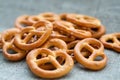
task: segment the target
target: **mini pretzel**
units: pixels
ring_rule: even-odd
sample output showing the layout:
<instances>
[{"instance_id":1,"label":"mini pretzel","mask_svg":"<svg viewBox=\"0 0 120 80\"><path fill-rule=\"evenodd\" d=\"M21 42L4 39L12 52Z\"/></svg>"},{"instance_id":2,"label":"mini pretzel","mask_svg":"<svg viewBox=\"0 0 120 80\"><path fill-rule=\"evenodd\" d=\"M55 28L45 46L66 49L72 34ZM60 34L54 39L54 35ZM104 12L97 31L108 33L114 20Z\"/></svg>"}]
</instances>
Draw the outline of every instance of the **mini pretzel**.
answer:
<instances>
[{"instance_id":1,"label":"mini pretzel","mask_svg":"<svg viewBox=\"0 0 120 80\"><path fill-rule=\"evenodd\" d=\"M107 57L104 53L103 50L104 52L104 48L101 42L96 39L92 38L88 38L84 39L77 43L77 44L74 49L74 55L76 59L80 64L89 69L94 70L99 70L105 67L105 66L107 62ZM86 53L90 56L85 57L81 54L84 53ZM103 59L97 60L96 60L97 57L101 57Z\"/></svg>"},{"instance_id":2,"label":"mini pretzel","mask_svg":"<svg viewBox=\"0 0 120 80\"><path fill-rule=\"evenodd\" d=\"M16 35L14 43L17 44L15 45L22 49L25 50L30 50L36 48L40 46L47 40L50 35L52 31L53 27L51 23L47 21L41 21L33 25L33 27L27 27L23 29L22 29L20 33ZM44 26L45 27L45 31L37 31L37 28L42 27Z\"/></svg>"},{"instance_id":3,"label":"mini pretzel","mask_svg":"<svg viewBox=\"0 0 120 80\"><path fill-rule=\"evenodd\" d=\"M17 28L10 28L12 29L5 30L1 35L1 37L3 45L6 43L9 43L14 41L14 38L16 34L20 32L21 31Z\"/></svg>"},{"instance_id":4,"label":"mini pretzel","mask_svg":"<svg viewBox=\"0 0 120 80\"><path fill-rule=\"evenodd\" d=\"M99 28L90 28L90 32L92 33L92 37L95 38L100 38L104 33L105 35L105 31L106 31L104 26L100 26Z\"/></svg>"},{"instance_id":5,"label":"mini pretzel","mask_svg":"<svg viewBox=\"0 0 120 80\"><path fill-rule=\"evenodd\" d=\"M72 58L65 52L64 51L60 51L55 53L53 52L49 49L41 48L37 48L39 49L35 49L29 52L29 54L27 56L26 60L29 67L34 74L40 77L45 78L56 78L61 77L67 74L68 73L69 73L73 66L74 65L73 62ZM43 69L40 67L38 67L45 64L46 63L50 63L56 68L53 70L47 70ZM63 64L61 64L57 61L57 57L60 57L58 56L64 57L65 60ZM40 54L42 57L43 53L45 55L46 53L46 57L43 57L37 58Z\"/></svg>"},{"instance_id":6,"label":"mini pretzel","mask_svg":"<svg viewBox=\"0 0 120 80\"><path fill-rule=\"evenodd\" d=\"M41 20L47 20L51 22L55 21L56 20L60 20L60 17L56 14L48 12L45 13L44 13L34 16L30 16L29 21L33 23L35 23Z\"/></svg>"},{"instance_id":7,"label":"mini pretzel","mask_svg":"<svg viewBox=\"0 0 120 80\"><path fill-rule=\"evenodd\" d=\"M75 29L73 24L69 22L65 21L55 21L54 23L54 27L58 28L58 29L70 34L76 37L81 39L82 38L86 38L91 37L91 33L87 31L78 29Z\"/></svg>"},{"instance_id":8,"label":"mini pretzel","mask_svg":"<svg viewBox=\"0 0 120 80\"><path fill-rule=\"evenodd\" d=\"M100 40L106 48L112 49L118 52L120 52L120 33L111 33L113 34L109 34L103 35L100 39Z\"/></svg>"},{"instance_id":9,"label":"mini pretzel","mask_svg":"<svg viewBox=\"0 0 120 80\"><path fill-rule=\"evenodd\" d=\"M84 27L80 26L82 27L76 27L90 32L91 32L93 38L100 38L104 33L105 35L105 31L106 31L104 26L102 24L101 26L94 28L88 28Z\"/></svg>"},{"instance_id":10,"label":"mini pretzel","mask_svg":"<svg viewBox=\"0 0 120 80\"><path fill-rule=\"evenodd\" d=\"M43 19L47 20L51 22L58 20L60 20L60 18L57 14L49 12L44 13L37 15L44 18Z\"/></svg>"},{"instance_id":11,"label":"mini pretzel","mask_svg":"<svg viewBox=\"0 0 120 80\"><path fill-rule=\"evenodd\" d=\"M22 59L26 56L26 52L18 48L13 44L15 35L16 34L19 32L20 32L20 30L16 28L11 28L13 29L9 29L3 32L2 35L2 39L3 45L2 50L3 48L3 53L4 57L8 59L9 60L13 61L17 61ZM10 54L13 53L14 52L14 54ZM13 52L10 52L11 51Z\"/></svg>"},{"instance_id":12,"label":"mini pretzel","mask_svg":"<svg viewBox=\"0 0 120 80\"><path fill-rule=\"evenodd\" d=\"M34 24L27 20L29 19L27 18L31 17L27 15L23 15L19 17L18 17L15 22L15 27L19 28L20 29L21 29L27 26L32 26L30 25Z\"/></svg>"},{"instance_id":13,"label":"mini pretzel","mask_svg":"<svg viewBox=\"0 0 120 80\"><path fill-rule=\"evenodd\" d=\"M67 20L71 22L80 26L82 26L90 28L90 27L93 28L101 26L101 21L93 17L85 15L79 14L67 14L66 16Z\"/></svg>"}]
</instances>

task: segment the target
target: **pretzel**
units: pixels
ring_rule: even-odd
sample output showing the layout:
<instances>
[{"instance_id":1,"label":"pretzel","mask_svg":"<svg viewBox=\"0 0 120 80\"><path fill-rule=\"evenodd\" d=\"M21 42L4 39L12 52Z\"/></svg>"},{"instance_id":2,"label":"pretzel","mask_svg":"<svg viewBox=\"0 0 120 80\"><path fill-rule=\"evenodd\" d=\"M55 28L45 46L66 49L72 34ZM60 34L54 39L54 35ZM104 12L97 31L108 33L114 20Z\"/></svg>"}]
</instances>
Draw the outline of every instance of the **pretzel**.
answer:
<instances>
[{"instance_id":1,"label":"pretzel","mask_svg":"<svg viewBox=\"0 0 120 80\"><path fill-rule=\"evenodd\" d=\"M78 29L75 29L73 24L69 22L65 21L55 21L54 23L54 27L59 29L60 30L61 30L74 36L81 39L82 38L86 38L91 37L91 33L87 31Z\"/></svg>"},{"instance_id":2,"label":"pretzel","mask_svg":"<svg viewBox=\"0 0 120 80\"><path fill-rule=\"evenodd\" d=\"M26 56L26 52L18 48L13 44L15 35L16 34L19 32L20 32L20 30L16 28L11 28L13 29L9 29L3 32L2 35L2 39L3 45L2 50L3 48L3 54L5 58L11 61L17 61L21 60Z\"/></svg>"},{"instance_id":3,"label":"pretzel","mask_svg":"<svg viewBox=\"0 0 120 80\"><path fill-rule=\"evenodd\" d=\"M60 17L56 14L49 12L45 12L47 13L38 14L40 15L30 16L29 20L31 23L35 23L41 20L47 20L51 22L55 21L56 20L60 20Z\"/></svg>"},{"instance_id":4,"label":"pretzel","mask_svg":"<svg viewBox=\"0 0 120 80\"><path fill-rule=\"evenodd\" d=\"M22 49L25 50L30 50L38 47L42 45L49 37L52 31L53 27L51 23L47 21L41 21L39 22L34 24L33 27L27 27L23 29L22 29L20 33L16 35L14 43L17 44L15 45ZM40 27L43 27L44 26L45 27L45 31L40 31L36 30Z\"/></svg>"},{"instance_id":5,"label":"pretzel","mask_svg":"<svg viewBox=\"0 0 120 80\"><path fill-rule=\"evenodd\" d=\"M105 35L106 30L104 26L102 24L101 26L94 28L88 28L81 26L82 27L76 26L76 28L80 29L78 28L91 32L93 38L100 38L104 33Z\"/></svg>"},{"instance_id":6,"label":"pretzel","mask_svg":"<svg viewBox=\"0 0 120 80\"><path fill-rule=\"evenodd\" d=\"M34 23L32 23L28 20L30 16L26 15L21 15L23 16L18 17L15 22L15 27L19 28L20 29L21 29L27 26L30 26Z\"/></svg>"},{"instance_id":7,"label":"pretzel","mask_svg":"<svg viewBox=\"0 0 120 80\"><path fill-rule=\"evenodd\" d=\"M41 48L37 48L39 49L35 49L29 52L29 54L27 56L26 60L29 67L32 72L36 75L43 78L56 78L61 77L67 74L68 73L69 73L73 66L74 65L73 62L72 58L64 51L58 51L55 53L53 52L49 49ZM47 70L43 69L40 67L38 67L45 64L46 63L50 63L56 68L53 70ZM57 61L57 57L59 57L59 56L63 57L65 60L66 61L62 64L61 64ZM46 53L46 57L41 58L37 59L37 56L40 55L42 56L43 54L45 55Z\"/></svg>"},{"instance_id":8,"label":"pretzel","mask_svg":"<svg viewBox=\"0 0 120 80\"><path fill-rule=\"evenodd\" d=\"M9 43L14 41L14 38L16 34L20 32L21 31L17 28L13 28L6 30L3 32L2 31L1 38L3 45L6 43Z\"/></svg>"},{"instance_id":9,"label":"pretzel","mask_svg":"<svg viewBox=\"0 0 120 80\"><path fill-rule=\"evenodd\" d=\"M79 14L68 14L66 15L67 21L69 21L80 26L82 26L90 28L95 28L101 26L101 21L96 18L90 16Z\"/></svg>"},{"instance_id":10,"label":"pretzel","mask_svg":"<svg viewBox=\"0 0 120 80\"><path fill-rule=\"evenodd\" d=\"M104 53L103 50L104 52L104 48L101 42L96 39L92 38L87 38L85 39L84 39L77 43L77 44L74 49L74 55L77 61L86 68L93 70L99 70L105 67L105 66L107 62L107 57ZM90 56L85 57L81 54L84 53L86 53ZM103 58L99 60L95 59L97 58L99 57Z\"/></svg>"},{"instance_id":11,"label":"pretzel","mask_svg":"<svg viewBox=\"0 0 120 80\"><path fill-rule=\"evenodd\" d=\"M120 52L120 33L111 33L113 34L109 34L103 35L100 39L100 40L103 44L105 47L106 48L112 49L118 52Z\"/></svg>"}]
</instances>

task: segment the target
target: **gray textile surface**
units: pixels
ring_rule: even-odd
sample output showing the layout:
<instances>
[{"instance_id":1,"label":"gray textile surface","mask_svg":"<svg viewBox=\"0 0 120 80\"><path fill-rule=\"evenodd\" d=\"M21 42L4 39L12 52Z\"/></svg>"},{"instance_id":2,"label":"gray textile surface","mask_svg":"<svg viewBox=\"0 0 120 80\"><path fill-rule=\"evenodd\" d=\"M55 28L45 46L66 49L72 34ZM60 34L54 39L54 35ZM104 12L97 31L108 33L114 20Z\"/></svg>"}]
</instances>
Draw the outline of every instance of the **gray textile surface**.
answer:
<instances>
[{"instance_id":1,"label":"gray textile surface","mask_svg":"<svg viewBox=\"0 0 120 80\"><path fill-rule=\"evenodd\" d=\"M98 18L99 18L106 27L106 33L120 32L120 0L0 0L0 32L4 31L6 29L14 27L14 22L17 17L24 14L29 14L33 15L44 12L48 12L63 13L65 12L76 13L84 14L97 17ZM79 66L79 64L75 64L75 65L72 71L67 75L61 78L55 80L120 80L120 54L111 50L107 50L106 48L105 53L108 57L108 62L106 67L103 69L99 71L92 71L84 69ZM31 72L27 66L25 60L23 60L19 62L11 62L6 60L2 55L2 51L0 51L0 80L44 80L38 77L37 77L33 74Z\"/></svg>"}]
</instances>

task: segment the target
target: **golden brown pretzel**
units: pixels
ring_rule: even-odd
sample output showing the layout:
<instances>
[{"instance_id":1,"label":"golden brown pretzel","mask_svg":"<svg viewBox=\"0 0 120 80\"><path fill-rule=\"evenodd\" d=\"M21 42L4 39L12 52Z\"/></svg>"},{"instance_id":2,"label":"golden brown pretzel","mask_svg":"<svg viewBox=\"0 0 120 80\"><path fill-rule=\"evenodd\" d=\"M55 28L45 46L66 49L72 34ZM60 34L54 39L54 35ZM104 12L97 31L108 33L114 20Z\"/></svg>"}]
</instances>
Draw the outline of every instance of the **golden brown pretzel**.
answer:
<instances>
[{"instance_id":1,"label":"golden brown pretzel","mask_svg":"<svg viewBox=\"0 0 120 80\"><path fill-rule=\"evenodd\" d=\"M18 48L13 44L15 35L16 34L20 32L20 30L16 28L11 28L13 29L9 29L3 32L2 35L2 39L3 45L2 50L3 48L3 53L4 57L8 59L8 60L15 61L21 60L25 57L27 53L24 51Z\"/></svg>"},{"instance_id":2,"label":"golden brown pretzel","mask_svg":"<svg viewBox=\"0 0 120 80\"><path fill-rule=\"evenodd\" d=\"M5 30L1 35L1 37L3 45L6 43L9 43L14 41L14 38L16 34L20 32L20 29L16 28L10 28L12 29Z\"/></svg>"},{"instance_id":3,"label":"golden brown pretzel","mask_svg":"<svg viewBox=\"0 0 120 80\"><path fill-rule=\"evenodd\" d=\"M82 38L86 38L91 37L91 33L87 31L78 29L75 29L74 24L71 23L66 21L55 21L54 23L54 27L65 32L70 34L76 37L81 39Z\"/></svg>"},{"instance_id":4,"label":"golden brown pretzel","mask_svg":"<svg viewBox=\"0 0 120 80\"><path fill-rule=\"evenodd\" d=\"M77 44L74 49L74 55L76 59L80 64L89 69L94 70L99 70L105 67L105 66L107 62L107 57L104 53L103 50L104 52L104 48L102 43L96 39L92 38L88 38L84 39L77 43ZM85 57L81 54L83 53L87 53L89 56L86 57L85 55ZM95 59L99 57L103 58L99 60L97 60Z\"/></svg>"},{"instance_id":5,"label":"golden brown pretzel","mask_svg":"<svg viewBox=\"0 0 120 80\"><path fill-rule=\"evenodd\" d=\"M9 43L7 43L3 45L3 53L4 57L11 61L18 61L23 59L23 57L24 59L27 54L27 52L20 49L13 44L13 42Z\"/></svg>"},{"instance_id":6,"label":"golden brown pretzel","mask_svg":"<svg viewBox=\"0 0 120 80\"><path fill-rule=\"evenodd\" d=\"M37 16L44 17L42 18L51 22L58 20L60 20L60 17L56 14L51 12L48 12L40 14Z\"/></svg>"},{"instance_id":7,"label":"golden brown pretzel","mask_svg":"<svg viewBox=\"0 0 120 80\"><path fill-rule=\"evenodd\" d=\"M86 27L91 28L89 27L93 28L101 26L101 21L96 18L90 16L79 14L67 14L66 16L67 20L77 25Z\"/></svg>"},{"instance_id":8,"label":"golden brown pretzel","mask_svg":"<svg viewBox=\"0 0 120 80\"><path fill-rule=\"evenodd\" d=\"M100 40L103 44L105 47L106 48L112 49L118 52L120 52L120 33L111 33L113 34L109 34L103 35L100 39Z\"/></svg>"},{"instance_id":9,"label":"golden brown pretzel","mask_svg":"<svg viewBox=\"0 0 120 80\"><path fill-rule=\"evenodd\" d=\"M106 30L104 26L103 25L98 28L90 28L90 30L88 30L92 33L92 37L95 38L100 38L104 33L105 35Z\"/></svg>"},{"instance_id":10,"label":"golden brown pretzel","mask_svg":"<svg viewBox=\"0 0 120 80\"><path fill-rule=\"evenodd\" d=\"M16 35L14 43L17 44L15 45L22 49L25 50L30 50L38 47L42 45L49 37L52 31L53 27L51 23L47 21L41 21L39 22L34 24L33 27L27 27L23 29L22 29L20 33ZM42 27L44 26L45 27L45 31L38 31L37 28Z\"/></svg>"},{"instance_id":11,"label":"golden brown pretzel","mask_svg":"<svg viewBox=\"0 0 120 80\"><path fill-rule=\"evenodd\" d=\"M35 49L29 52L29 54L27 56L26 60L29 67L33 73L40 77L45 78L56 78L61 77L67 74L68 73L69 73L73 66L74 65L73 62L72 58L65 52L63 51L59 51L55 53L48 49L42 48L37 48L39 49ZM40 65L44 65L46 63L50 63L56 68L53 70L46 70L39 67ZM59 57L59 56L63 57L65 60L63 64L62 65L57 61L57 57ZM46 57L41 58L37 58L38 55L43 55L41 54L46 54Z\"/></svg>"},{"instance_id":12,"label":"golden brown pretzel","mask_svg":"<svg viewBox=\"0 0 120 80\"><path fill-rule=\"evenodd\" d=\"M76 26L79 30L79 28L90 32L91 32L93 38L100 38L104 33L105 35L106 30L104 26L102 24L101 26L94 28L87 28L83 26L79 27L81 26Z\"/></svg>"},{"instance_id":13,"label":"golden brown pretzel","mask_svg":"<svg viewBox=\"0 0 120 80\"><path fill-rule=\"evenodd\" d=\"M27 26L30 26L34 23L32 23L28 20L30 16L26 15L21 15L23 16L18 17L15 22L15 27L19 28L20 29L21 29Z\"/></svg>"},{"instance_id":14,"label":"golden brown pretzel","mask_svg":"<svg viewBox=\"0 0 120 80\"><path fill-rule=\"evenodd\" d=\"M29 20L31 23L35 23L41 20L47 20L51 22L52 22L56 20L60 20L60 18L57 14L49 12L45 12L47 13L42 13L38 15L32 16L30 16Z\"/></svg>"}]
</instances>

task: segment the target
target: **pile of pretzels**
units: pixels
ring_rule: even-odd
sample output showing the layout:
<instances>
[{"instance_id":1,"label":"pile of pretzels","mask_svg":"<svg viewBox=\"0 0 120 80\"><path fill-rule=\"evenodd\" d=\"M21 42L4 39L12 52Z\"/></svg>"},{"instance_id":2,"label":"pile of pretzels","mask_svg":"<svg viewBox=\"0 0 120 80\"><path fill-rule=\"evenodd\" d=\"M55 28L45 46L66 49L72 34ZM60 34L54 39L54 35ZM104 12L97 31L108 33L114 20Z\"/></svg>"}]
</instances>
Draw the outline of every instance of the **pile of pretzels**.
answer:
<instances>
[{"instance_id":1,"label":"pile of pretzels","mask_svg":"<svg viewBox=\"0 0 120 80\"><path fill-rule=\"evenodd\" d=\"M50 12L45 12L47 13L43 13L36 15L23 15L17 18L15 22L15 27L4 31L0 34L0 48L1 46L3 52L3 56L8 60L13 61L19 61L25 58L26 58L26 62L30 70L36 75L42 78L58 78L66 75L71 71L74 66L74 65L77 61L83 67L92 70L100 70L104 68L106 66L107 62L107 57L105 53L104 52L104 47L112 49L118 52L120 52L120 33L115 33L104 35L106 30L99 19L89 16L80 14L70 13L57 14Z\"/></svg>"}]
</instances>

